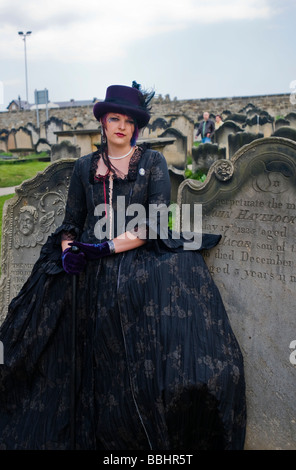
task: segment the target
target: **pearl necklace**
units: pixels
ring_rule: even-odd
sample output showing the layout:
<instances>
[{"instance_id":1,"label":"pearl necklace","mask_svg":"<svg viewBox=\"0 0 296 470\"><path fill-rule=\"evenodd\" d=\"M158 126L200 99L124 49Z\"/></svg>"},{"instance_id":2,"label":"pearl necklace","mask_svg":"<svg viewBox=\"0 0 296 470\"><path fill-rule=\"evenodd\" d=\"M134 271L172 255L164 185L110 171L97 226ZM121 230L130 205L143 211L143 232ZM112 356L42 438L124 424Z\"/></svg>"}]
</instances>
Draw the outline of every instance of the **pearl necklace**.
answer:
<instances>
[{"instance_id":1,"label":"pearl necklace","mask_svg":"<svg viewBox=\"0 0 296 470\"><path fill-rule=\"evenodd\" d=\"M109 159L119 160L127 157L128 156L129 156L133 149L133 148L132 146L128 153L122 156L118 157L113 157L109 155L108 156Z\"/></svg>"}]
</instances>

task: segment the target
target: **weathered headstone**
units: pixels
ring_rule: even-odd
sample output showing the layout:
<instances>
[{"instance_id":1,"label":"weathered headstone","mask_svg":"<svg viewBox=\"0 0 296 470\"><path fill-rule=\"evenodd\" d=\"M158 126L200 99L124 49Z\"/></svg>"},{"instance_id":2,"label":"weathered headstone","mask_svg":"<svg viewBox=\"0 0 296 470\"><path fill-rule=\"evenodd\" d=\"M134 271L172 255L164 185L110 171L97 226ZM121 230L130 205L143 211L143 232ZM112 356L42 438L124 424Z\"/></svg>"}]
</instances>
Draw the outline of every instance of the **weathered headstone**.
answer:
<instances>
[{"instance_id":1,"label":"weathered headstone","mask_svg":"<svg viewBox=\"0 0 296 470\"><path fill-rule=\"evenodd\" d=\"M141 138L155 138L159 136L163 131L170 127L170 126L168 122L164 117L160 116L153 116L147 126L142 129L140 135Z\"/></svg>"},{"instance_id":2,"label":"weathered headstone","mask_svg":"<svg viewBox=\"0 0 296 470\"><path fill-rule=\"evenodd\" d=\"M30 123L29 122L26 126L26 128L30 131L32 138L33 145L36 145L40 138L40 129L35 126L34 124Z\"/></svg>"},{"instance_id":3,"label":"weathered headstone","mask_svg":"<svg viewBox=\"0 0 296 470\"><path fill-rule=\"evenodd\" d=\"M7 152L7 147L8 133L9 135L8 131L2 130L0 132L0 152Z\"/></svg>"},{"instance_id":4,"label":"weathered headstone","mask_svg":"<svg viewBox=\"0 0 296 470\"><path fill-rule=\"evenodd\" d=\"M241 127L234 122L230 120L224 122L222 126L215 131L214 136L214 143L216 143L221 147L225 147L226 151L226 159L230 158L229 157L228 137L230 134L234 134L243 130Z\"/></svg>"},{"instance_id":5,"label":"weathered headstone","mask_svg":"<svg viewBox=\"0 0 296 470\"><path fill-rule=\"evenodd\" d=\"M31 131L24 127L21 127L15 131L15 135L16 149L28 151L32 151L35 149L34 148Z\"/></svg>"},{"instance_id":6,"label":"weathered headstone","mask_svg":"<svg viewBox=\"0 0 296 470\"><path fill-rule=\"evenodd\" d=\"M0 323L2 322L7 312L8 305L12 298L17 294L29 275L35 262L38 258L42 246L53 231L62 223L69 184L75 159L59 161L48 166L44 172L38 173L36 177L26 181L16 188L16 195L5 202L3 212L1 252L0 307Z\"/></svg>"},{"instance_id":7,"label":"weathered headstone","mask_svg":"<svg viewBox=\"0 0 296 470\"><path fill-rule=\"evenodd\" d=\"M9 133L7 137L7 150L10 151L15 151L16 147L15 133L16 133L15 129L12 129Z\"/></svg>"},{"instance_id":8,"label":"weathered headstone","mask_svg":"<svg viewBox=\"0 0 296 470\"><path fill-rule=\"evenodd\" d=\"M261 133L257 134L253 134L248 132L239 132L236 134L231 134L228 136L229 154L229 158L230 158L244 145L248 144L253 141L259 138L263 138L265 136Z\"/></svg>"},{"instance_id":9,"label":"weathered headstone","mask_svg":"<svg viewBox=\"0 0 296 470\"><path fill-rule=\"evenodd\" d=\"M296 450L296 402L295 398L296 366L291 359L292 347L296 342L296 323L295 316L296 294L296 143L288 139L271 137L256 140L240 149L231 160L218 160L210 169L205 182L201 185L186 179L180 186L178 194L178 204L201 203L203 208L203 231L222 235L221 241L214 249L204 253L205 260L222 295L230 320L244 356L247 394L247 431L245 448L255 450Z\"/></svg>"},{"instance_id":10,"label":"weathered headstone","mask_svg":"<svg viewBox=\"0 0 296 470\"><path fill-rule=\"evenodd\" d=\"M226 155L226 151L225 147L220 147L216 144L208 143L204 143L206 144L201 144L197 147L192 147L192 169L193 173L194 173L200 170L206 173L209 169L211 165L215 162L220 159L225 159Z\"/></svg>"},{"instance_id":11,"label":"weathered headstone","mask_svg":"<svg viewBox=\"0 0 296 470\"><path fill-rule=\"evenodd\" d=\"M263 133L264 137L270 137L272 134L274 130L274 122L272 118L267 115L257 114L259 115L255 115L251 118L246 119L246 122L244 126L244 130L247 132L254 133Z\"/></svg>"},{"instance_id":12,"label":"weathered headstone","mask_svg":"<svg viewBox=\"0 0 296 470\"><path fill-rule=\"evenodd\" d=\"M289 121L291 127L296 128L296 114L295 112L292 112L288 113L285 117L285 119Z\"/></svg>"},{"instance_id":13,"label":"weathered headstone","mask_svg":"<svg viewBox=\"0 0 296 470\"><path fill-rule=\"evenodd\" d=\"M52 145L57 144L57 137L55 133L55 132L64 130L64 124L62 120L52 116L50 119L45 122L46 138L47 141Z\"/></svg>"},{"instance_id":14,"label":"weathered headstone","mask_svg":"<svg viewBox=\"0 0 296 470\"><path fill-rule=\"evenodd\" d=\"M230 113L225 121L229 120L234 122L240 126L242 126L245 122L247 118L246 114L240 113L232 113L231 115Z\"/></svg>"},{"instance_id":15,"label":"weathered headstone","mask_svg":"<svg viewBox=\"0 0 296 470\"><path fill-rule=\"evenodd\" d=\"M275 130L280 129L278 128L290 126L290 121L284 118L280 118L276 120L275 121L275 127L274 125L275 129Z\"/></svg>"},{"instance_id":16,"label":"weathered headstone","mask_svg":"<svg viewBox=\"0 0 296 470\"><path fill-rule=\"evenodd\" d=\"M56 161L60 159L75 158L79 158L81 155L81 151L80 147L76 145L72 145L70 142L65 140L58 144L55 144L51 146L51 160L52 162Z\"/></svg>"},{"instance_id":17,"label":"weathered headstone","mask_svg":"<svg viewBox=\"0 0 296 470\"><path fill-rule=\"evenodd\" d=\"M187 158L187 137L182 134L181 132L176 129L172 128L167 128L163 133L158 136L160 138L167 138L172 137L175 139L173 144L166 145L163 151L164 156L168 164L173 166L179 169L185 169Z\"/></svg>"},{"instance_id":18,"label":"weathered headstone","mask_svg":"<svg viewBox=\"0 0 296 470\"><path fill-rule=\"evenodd\" d=\"M273 136L277 137L281 137L293 140L294 141L296 141L296 129L291 127L284 126L277 129L273 134Z\"/></svg>"},{"instance_id":19,"label":"weathered headstone","mask_svg":"<svg viewBox=\"0 0 296 470\"><path fill-rule=\"evenodd\" d=\"M257 109L253 103L249 103L237 112L241 113L245 113L248 114L252 113L256 113L258 111L256 111Z\"/></svg>"},{"instance_id":20,"label":"weathered headstone","mask_svg":"<svg viewBox=\"0 0 296 470\"><path fill-rule=\"evenodd\" d=\"M38 153L43 152L47 152L49 155L51 152L51 146L46 139L39 139L35 146L35 151Z\"/></svg>"},{"instance_id":21,"label":"weathered headstone","mask_svg":"<svg viewBox=\"0 0 296 470\"><path fill-rule=\"evenodd\" d=\"M194 121L185 115L183 114L181 115L166 115L166 119L170 119L170 127L177 129L180 132L185 136L187 137L187 155L191 155L193 143L194 141Z\"/></svg>"},{"instance_id":22,"label":"weathered headstone","mask_svg":"<svg viewBox=\"0 0 296 470\"><path fill-rule=\"evenodd\" d=\"M177 201L177 197L178 191L180 184L184 181L185 177L185 171L176 168L172 165L168 165L168 168L171 186L171 196L170 198L171 202L176 203Z\"/></svg>"}]
</instances>

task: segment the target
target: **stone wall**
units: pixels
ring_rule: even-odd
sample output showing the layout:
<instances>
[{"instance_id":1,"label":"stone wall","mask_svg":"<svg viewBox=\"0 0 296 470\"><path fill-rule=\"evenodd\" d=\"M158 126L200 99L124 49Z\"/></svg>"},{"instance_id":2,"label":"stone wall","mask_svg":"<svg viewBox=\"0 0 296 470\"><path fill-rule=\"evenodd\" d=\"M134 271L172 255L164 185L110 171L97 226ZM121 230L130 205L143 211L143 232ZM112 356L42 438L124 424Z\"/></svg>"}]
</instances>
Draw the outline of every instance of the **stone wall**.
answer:
<instances>
[{"instance_id":1,"label":"stone wall","mask_svg":"<svg viewBox=\"0 0 296 470\"><path fill-rule=\"evenodd\" d=\"M226 110L232 113L238 113L251 102L254 105L258 108L264 110L274 117L279 116L284 116L291 112L295 112L296 108L290 102L290 94L276 94L274 95L265 95L238 97L211 98L182 100L171 100L168 98L164 99L160 97L153 100L153 107L152 111L153 115L162 115L183 114L194 120L197 123L205 109L211 113L216 114ZM92 110L93 106L83 106L85 107L52 108L48 110L49 118L54 117L68 123L74 128L80 123L86 128L90 128L90 126L96 124ZM0 129L9 129L21 127L31 123L36 127L37 121L36 111L17 111L15 112L0 112ZM45 110L39 110L39 117L41 125L46 121L46 114Z\"/></svg>"}]
</instances>

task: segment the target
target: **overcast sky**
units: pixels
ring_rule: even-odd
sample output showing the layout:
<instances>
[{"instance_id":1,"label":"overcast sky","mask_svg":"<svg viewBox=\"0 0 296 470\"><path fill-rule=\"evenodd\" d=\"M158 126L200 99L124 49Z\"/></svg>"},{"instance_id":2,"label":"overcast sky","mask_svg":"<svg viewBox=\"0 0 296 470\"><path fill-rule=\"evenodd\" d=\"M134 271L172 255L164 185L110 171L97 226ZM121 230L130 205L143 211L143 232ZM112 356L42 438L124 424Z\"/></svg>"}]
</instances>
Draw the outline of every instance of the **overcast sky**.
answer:
<instances>
[{"instance_id":1,"label":"overcast sky","mask_svg":"<svg viewBox=\"0 0 296 470\"><path fill-rule=\"evenodd\" d=\"M34 90L48 89L50 101L84 100L96 98L104 99L106 87L112 84L130 85L134 79L146 89L153 88L157 94L170 95L171 99L192 99L286 93L292 92L290 85L296 78L296 0L144 0L0 0L0 101L0 110L4 111L12 99L26 99L25 61L24 42L17 31L33 31L26 40L29 102L34 103Z\"/></svg>"}]
</instances>

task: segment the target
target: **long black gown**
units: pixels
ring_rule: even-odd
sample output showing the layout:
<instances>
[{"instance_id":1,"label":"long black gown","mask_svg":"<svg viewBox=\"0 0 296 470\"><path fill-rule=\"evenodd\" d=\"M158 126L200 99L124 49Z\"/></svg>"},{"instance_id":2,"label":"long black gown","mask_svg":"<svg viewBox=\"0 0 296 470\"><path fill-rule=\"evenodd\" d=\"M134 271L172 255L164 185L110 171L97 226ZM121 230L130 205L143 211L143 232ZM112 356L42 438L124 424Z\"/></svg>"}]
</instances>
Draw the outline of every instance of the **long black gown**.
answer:
<instances>
[{"instance_id":1,"label":"long black gown","mask_svg":"<svg viewBox=\"0 0 296 470\"><path fill-rule=\"evenodd\" d=\"M88 262L85 271L78 277L77 304L76 448L86 450L162 450L243 449L246 420L245 387L242 354L232 330L218 290L212 279L201 254L203 248L209 249L218 243L220 235L204 235L200 250L183 250L182 239L152 239L140 248ZM76 161L70 186L64 223L46 242L27 282L10 304L7 316L1 327L0 336L5 352L4 365L0 365L0 449L70 449L70 401L72 276L64 272L61 263L61 235L70 233L83 242L98 243L94 230L99 218L96 214L96 206L105 203L109 188L108 183L96 179L95 174L99 153L95 152ZM141 203L148 209L148 204L170 203L170 185L166 161L159 152L139 147L131 159L128 174L124 179L114 178L113 191L114 223L118 221L117 196L123 196L126 204Z\"/></svg>"}]
</instances>

